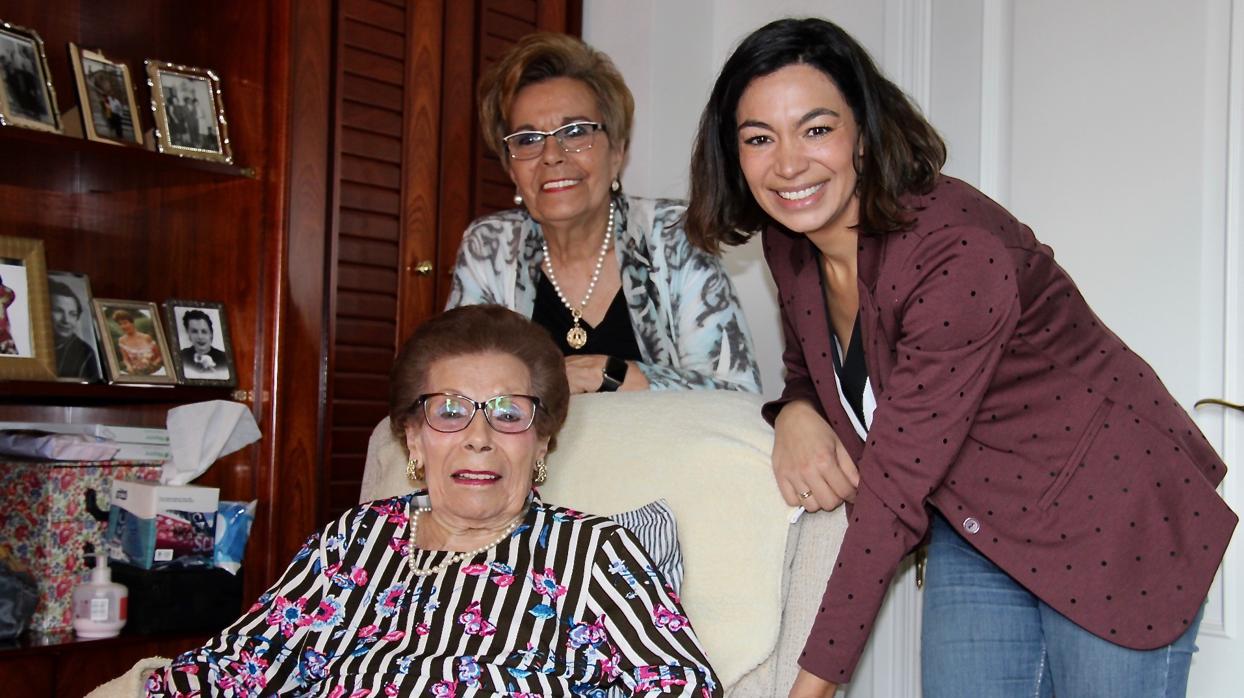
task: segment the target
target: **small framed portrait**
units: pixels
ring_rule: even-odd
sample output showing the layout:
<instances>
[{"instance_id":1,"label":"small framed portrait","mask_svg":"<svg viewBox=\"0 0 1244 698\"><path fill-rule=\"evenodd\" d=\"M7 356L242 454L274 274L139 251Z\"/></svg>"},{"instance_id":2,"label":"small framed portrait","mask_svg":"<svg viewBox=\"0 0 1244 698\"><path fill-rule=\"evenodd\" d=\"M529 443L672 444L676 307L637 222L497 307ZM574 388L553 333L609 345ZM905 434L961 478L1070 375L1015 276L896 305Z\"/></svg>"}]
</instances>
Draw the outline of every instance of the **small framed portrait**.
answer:
<instances>
[{"instance_id":1,"label":"small framed portrait","mask_svg":"<svg viewBox=\"0 0 1244 698\"><path fill-rule=\"evenodd\" d=\"M160 384L175 383L176 379L172 365L168 360L169 352L156 305L149 302L107 299L94 299L92 305L111 383L133 383Z\"/></svg>"},{"instance_id":2,"label":"small framed portrait","mask_svg":"<svg viewBox=\"0 0 1244 698\"><path fill-rule=\"evenodd\" d=\"M232 163L232 155L218 77L213 71L152 60L147 60L146 65L156 127L156 140L160 152L227 163Z\"/></svg>"},{"instance_id":3,"label":"small framed portrait","mask_svg":"<svg viewBox=\"0 0 1244 698\"><path fill-rule=\"evenodd\" d=\"M51 324L47 293L47 275L42 240L0 236L0 379L25 380L52 380L56 379Z\"/></svg>"},{"instance_id":4,"label":"small framed portrait","mask_svg":"<svg viewBox=\"0 0 1244 698\"><path fill-rule=\"evenodd\" d=\"M37 32L0 21L0 125L11 125L58 133L62 131L55 93L52 86L43 43Z\"/></svg>"},{"instance_id":5,"label":"small framed portrait","mask_svg":"<svg viewBox=\"0 0 1244 698\"><path fill-rule=\"evenodd\" d=\"M128 66L123 63L111 60L99 51L84 49L70 42L69 47L81 109L85 134L88 139L118 144L139 146L143 145L142 130L139 124L133 86Z\"/></svg>"},{"instance_id":6,"label":"small framed portrait","mask_svg":"<svg viewBox=\"0 0 1244 698\"><path fill-rule=\"evenodd\" d=\"M236 386L237 378L228 325L223 304L219 303L172 299L164 303L165 315L170 333L176 338L173 356L179 382L193 385Z\"/></svg>"},{"instance_id":7,"label":"small framed portrait","mask_svg":"<svg viewBox=\"0 0 1244 698\"><path fill-rule=\"evenodd\" d=\"M81 273L61 271L48 271L48 296L51 314L57 378L63 382L94 383L102 382L103 374L96 341L97 333L91 306L92 296L88 277Z\"/></svg>"}]
</instances>

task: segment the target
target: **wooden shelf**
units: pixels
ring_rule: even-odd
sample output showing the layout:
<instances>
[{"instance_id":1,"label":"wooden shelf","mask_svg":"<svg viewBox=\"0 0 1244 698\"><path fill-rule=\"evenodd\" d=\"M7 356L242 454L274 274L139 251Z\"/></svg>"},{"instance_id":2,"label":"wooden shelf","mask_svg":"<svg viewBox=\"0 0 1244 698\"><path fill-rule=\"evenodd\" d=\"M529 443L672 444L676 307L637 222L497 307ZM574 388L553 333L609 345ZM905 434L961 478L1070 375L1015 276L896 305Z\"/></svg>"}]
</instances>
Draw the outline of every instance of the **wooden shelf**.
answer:
<instances>
[{"instance_id":1,"label":"wooden shelf","mask_svg":"<svg viewBox=\"0 0 1244 698\"><path fill-rule=\"evenodd\" d=\"M126 146L90 140L76 136L51 133L13 126L0 127L0 161L32 165L0 168L0 184L30 188L64 191L104 192L239 179L253 179L257 176L252 169L224 163L164 154L136 146Z\"/></svg>"},{"instance_id":2,"label":"wooden shelf","mask_svg":"<svg viewBox=\"0 0 1244 698\"><path fill-rule=\"evenodd\" d=\"M0 404L81 405L181 403L221 399L231 399L232 389L224 387L158 385L110 385L31 381L0 381Z\"/></svg>"}]
</instances>

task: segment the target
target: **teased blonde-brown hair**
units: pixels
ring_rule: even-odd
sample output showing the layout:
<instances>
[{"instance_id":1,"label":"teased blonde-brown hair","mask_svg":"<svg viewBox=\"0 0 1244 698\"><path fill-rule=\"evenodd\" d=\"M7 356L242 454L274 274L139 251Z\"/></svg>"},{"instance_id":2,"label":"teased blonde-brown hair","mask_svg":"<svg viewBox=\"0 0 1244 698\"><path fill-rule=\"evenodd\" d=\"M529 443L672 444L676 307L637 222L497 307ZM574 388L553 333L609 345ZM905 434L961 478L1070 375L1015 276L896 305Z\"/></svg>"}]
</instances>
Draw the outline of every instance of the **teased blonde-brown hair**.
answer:
<instances>
[{"instance_id":1,"label":"teased blonde-brown hair","mask_svg":"<svg viewBox=\"0 0 1244 698\"><path fill-rule=\"evenodd\" d=\"M526 35L481 77L478 93L480 126L486 143L502 160L503 165L508 165L503 138L510 133L509 114L515 96L526 86L553 78L563 77L578 80L586 85L595 96L601 118L612 147L624 152L628 146L634 111L634 99L624 80L609 57L578 39L564 34L543 32Z\"/></svg>"}]
</instances>

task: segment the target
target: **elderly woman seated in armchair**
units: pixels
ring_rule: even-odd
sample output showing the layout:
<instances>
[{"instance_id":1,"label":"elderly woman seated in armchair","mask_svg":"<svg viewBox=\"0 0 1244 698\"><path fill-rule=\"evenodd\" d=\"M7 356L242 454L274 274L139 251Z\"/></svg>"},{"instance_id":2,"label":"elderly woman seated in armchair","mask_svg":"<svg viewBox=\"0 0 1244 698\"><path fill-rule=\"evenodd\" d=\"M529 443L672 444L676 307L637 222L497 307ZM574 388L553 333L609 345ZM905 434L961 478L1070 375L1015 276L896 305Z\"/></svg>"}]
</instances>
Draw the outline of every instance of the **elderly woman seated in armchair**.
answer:
<instances>
[{"instance_id":1,"label":"elderly woman seated in armchair","mask_svg":"<svg viewBox=\"0 0 1244 698\"><path fill-rule=\"evenodd\" d=\"M392 430L409 448L408 476L427 482L427 490L360 505L309 539L284 574L248 612L203 647L184 654L148 679L148 695L293 693L344 697L366 689L370 695L600 695L613 686L630 695L721 696L721 687L674 593L664 584L645 550L628 530L609 520L544 503L531 487L545 476L544 458L567 414L569 391L561 353L544 330L514 312L492 305L454 309L422 325L400 353L392 372L390 411Z\"/></svg>"}]
</instances>

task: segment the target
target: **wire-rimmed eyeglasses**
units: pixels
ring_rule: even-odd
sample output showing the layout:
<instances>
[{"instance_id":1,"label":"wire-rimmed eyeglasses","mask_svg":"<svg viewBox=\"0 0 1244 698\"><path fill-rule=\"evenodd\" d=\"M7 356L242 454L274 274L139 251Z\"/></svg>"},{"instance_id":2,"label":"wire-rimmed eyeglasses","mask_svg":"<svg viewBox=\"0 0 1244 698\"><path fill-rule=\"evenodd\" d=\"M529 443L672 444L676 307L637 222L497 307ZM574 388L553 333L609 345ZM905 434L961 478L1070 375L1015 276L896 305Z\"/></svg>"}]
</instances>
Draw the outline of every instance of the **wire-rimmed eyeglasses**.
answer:
<instances>
[{"instance_id":1,"label":"wire-rimmed eyeglasses","mask_svg":"<svg viewBox=\"0 0 1244 698\"><path fill-rule=\"evenodd\" d=\"M539 397L517 394L506 394L494 396L480 402L459 394L443 392L420 395L412 407L422 406L424 418L429 427L439 432L450 433L461 431L469 426L477 411L482 410L486 420L493 429L501 433L514 434L525 432L531 427L541 403Z\"/></svg>"},{"instance_id":2,"label":"wire-rimmed eyeglasses","mask_svg":"<svg viewBox=\"0 0 1244 698\"><path fill-rule=\"evenodd\" d=\"M545 140L551 136L555 138L564 152L577 153L592 148L596 132L606 130L601 123L589 121L578 121L566 124L552 131L525 130L516 132L504 137L503 140L511 158L521 160L537 158L544 150Z\"/></svg>"}]
</instances>

